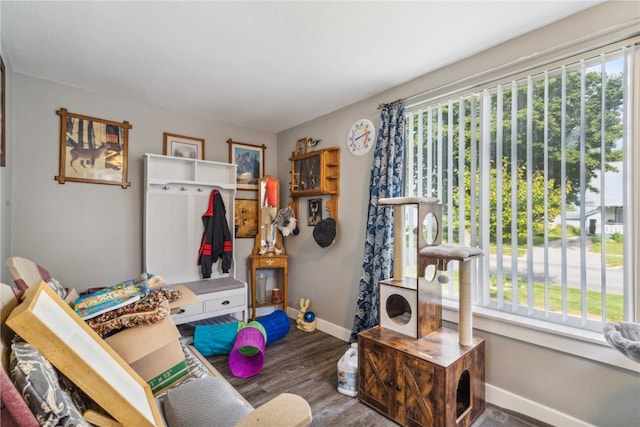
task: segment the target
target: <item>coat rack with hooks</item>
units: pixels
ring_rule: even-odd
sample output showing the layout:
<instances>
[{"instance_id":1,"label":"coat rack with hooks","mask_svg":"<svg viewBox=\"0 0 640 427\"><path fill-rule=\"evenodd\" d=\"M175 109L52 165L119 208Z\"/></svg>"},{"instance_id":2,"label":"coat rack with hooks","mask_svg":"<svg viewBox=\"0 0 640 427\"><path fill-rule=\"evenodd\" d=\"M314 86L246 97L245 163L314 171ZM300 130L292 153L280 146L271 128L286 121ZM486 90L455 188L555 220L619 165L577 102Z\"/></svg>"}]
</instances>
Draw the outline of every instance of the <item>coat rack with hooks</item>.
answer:
<instances>
[{"instance_id":1,"label":"coat rack with hooks","mask_svg":"<svg viewBox=\"0 0 640 427\"><path fill-rule=\"evenodd\" d=\"M145 160L144 245L144 267L145 271L161 277L169 284L183 284L199 297L201 302L184 306L180 313L172 314L172 320L177 324L234 313L239 320L247 321L247 283L236 278L236 264L233 252L229 269L220 258L214 262L206 276L198 263L204 230L203 215L210 210L213 189L217 191L224 206L229 234L222 239L230 239L232 250L234 246L234 215L236 188L236 166L232 164L159 155L147 154Z\"/></svg>"}]
</instances>

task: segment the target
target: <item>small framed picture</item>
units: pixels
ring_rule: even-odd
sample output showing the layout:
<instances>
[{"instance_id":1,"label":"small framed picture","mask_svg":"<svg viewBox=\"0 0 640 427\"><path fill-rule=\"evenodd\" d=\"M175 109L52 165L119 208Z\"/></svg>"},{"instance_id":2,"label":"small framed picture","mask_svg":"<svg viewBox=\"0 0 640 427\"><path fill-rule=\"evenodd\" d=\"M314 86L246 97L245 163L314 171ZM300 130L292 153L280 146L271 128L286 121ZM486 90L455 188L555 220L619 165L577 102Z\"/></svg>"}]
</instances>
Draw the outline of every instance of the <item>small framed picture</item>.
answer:
<instances>
[{"instance_id":1,"label":"small framed picture","mask_svg":"<svg viewBox=\"0 0 640 427\"><path fill-rule=\"evenodd\" d=\"M322 219L322 198L317 198L313 199L308 199L308 226L314 226L319 223Z\"/></svg>"},{"instance_id":2,"label":"small framed picture","mask_svg":"<svg viewBox=\"0 0 640 427\"><path fill-rule=\"evenodd\" d=\"M163 134L164 138L163 154L175 157L189 158L199 160L204 160L205 140L201 138L196 138L164 132Z\"/></svg>"},{"instance_id":3,"label":"small framed picture","mask_svg":"<svg viewBox=\"0 0 640 427\"><path fill-rule=\"evenodd\" d=\"M296 141L296 146L295 155L298 156L302 155L306 153L307 142L307 138L301 138Z\"/></svg>"},{"instance_id":4,"label":"small framed picture","mask_svg":"<svg viewBox=\"0 0 640 427\"><path fill-rule=\"evenodd\" d=\"M258 181L264 174L264 154L266 147L265 145L257 145L239 142L230 139L226 141L229 145L229 163L237 165L236 176L236 184L238 190L245 190L258 191Z\"/></svg>"},{"instance_id":5,"label":"small framed picture","mask_svg":"<svg viewBox=\"0 0 640 427\"><path fill-rule=\"evenodd\" d=\"M235 221L235 238L252 238L257 235L258 227L258 199L235 199L235 207L234 211Z\"/></svg>"}]
</instances>

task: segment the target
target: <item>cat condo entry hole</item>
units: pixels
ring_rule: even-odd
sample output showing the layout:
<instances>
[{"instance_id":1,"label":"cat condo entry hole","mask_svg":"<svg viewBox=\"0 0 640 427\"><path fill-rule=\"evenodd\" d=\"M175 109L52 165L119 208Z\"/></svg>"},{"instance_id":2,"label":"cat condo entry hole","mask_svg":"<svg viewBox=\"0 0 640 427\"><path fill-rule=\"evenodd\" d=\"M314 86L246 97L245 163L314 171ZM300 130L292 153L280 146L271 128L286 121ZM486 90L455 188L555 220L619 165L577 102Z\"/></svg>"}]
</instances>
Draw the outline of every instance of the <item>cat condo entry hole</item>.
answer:
<instances>
[{"instance_id":1,"label":"cat condo entry hole","mask_svg":"<svg viewBox=\"0 0 640 427\"><path fill-rule=\"evenodd\" d=\"M399 325L404 325L408 324L411 319L411 307L409 303L403 296L397 294L393 294L386 300L386 310L387 314L391 320L395 323Z\"/></svg>"},{"instance_id":2,"label":"cat condo entry hole","mask_svg":"<svg viewBox=\"0 0 640 427\"><path fill-rule=\"evenodd\" d=\"M434 213L430 212L423 218L423 236L426 244L429 246L437 244L439 235L439 225L437 216Z\"/></svg>"},{"instance_id":3,"label":"cat condo entry hole","mask_svg":"<svg viewBox=\"0 0 640 427\"><path fill-rule=\"evenodd\" d=\"M461 375L458 381L456 393L456 418L460 418L470 406L471 402L470 375L468 370L465 370Z\"/></svg>"},{"instance_id":4,"label":"cat condo entry hole","mask_svg":"<svg viewBox=\"0 0 640 427\"><path fill-rule=\"evenodd\" d=\"M381 283L380 290L380 322L381 326L412 337L417 339L417 319L418 315L417 298L417 290L405 287L400 287Z\"/></svg>"}]
</instances>

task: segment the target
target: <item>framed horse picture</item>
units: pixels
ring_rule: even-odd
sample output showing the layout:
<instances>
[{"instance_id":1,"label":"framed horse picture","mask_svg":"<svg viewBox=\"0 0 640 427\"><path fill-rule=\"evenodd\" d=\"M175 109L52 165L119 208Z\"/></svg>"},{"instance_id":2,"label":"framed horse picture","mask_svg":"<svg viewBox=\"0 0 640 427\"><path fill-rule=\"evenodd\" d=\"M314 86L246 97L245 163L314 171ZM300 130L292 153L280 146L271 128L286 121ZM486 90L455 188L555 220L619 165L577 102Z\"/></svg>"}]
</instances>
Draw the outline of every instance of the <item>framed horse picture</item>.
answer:
<instances>
[{"instance_id":1,"label":"framed horse picture","mask_svg":"<svg viewBox=\"0 0 640 427\"><path fill-rule=\"evenodd\" d=\"M128 131L132 126L127 122L116 122L78 114L69 113L64 107L56 112L60 117L60 151L59 174L55 178L61 185L68 181L73 182L119 185L126 189L131 184L127 181L128 149Z\"/></svg>"}]
</instances>

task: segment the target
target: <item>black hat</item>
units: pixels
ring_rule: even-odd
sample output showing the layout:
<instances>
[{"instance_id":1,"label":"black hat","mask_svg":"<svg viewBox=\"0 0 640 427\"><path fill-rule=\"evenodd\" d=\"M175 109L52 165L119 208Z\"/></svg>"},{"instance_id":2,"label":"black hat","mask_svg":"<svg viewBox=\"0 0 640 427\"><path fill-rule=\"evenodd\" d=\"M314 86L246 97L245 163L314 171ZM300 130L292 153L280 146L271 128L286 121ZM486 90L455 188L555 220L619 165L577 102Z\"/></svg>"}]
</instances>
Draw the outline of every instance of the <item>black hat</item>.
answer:
<instances>
[{"instance_id":1,"label":"black hat","mask_svg":"<svg viewBox=\"0 0 640 427\"><path fill-rule=\"evenodd\" d=\"M315 240L320 247L325 248L330 246L334 243L336 236L336 223L335 219L329 217L318 222L315 226L313 232L313 236Z\"/></svg>"}]
</instances>

